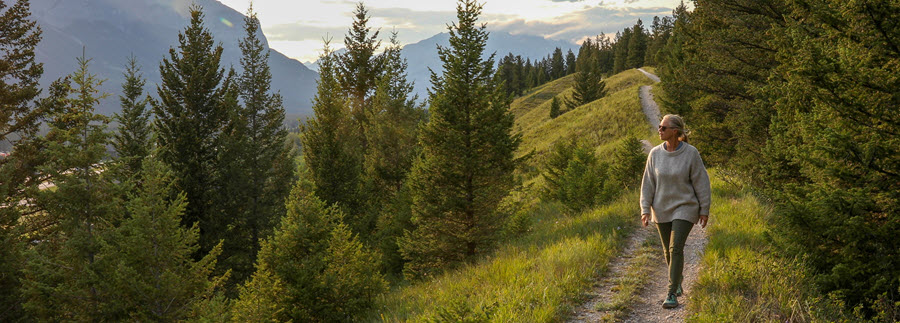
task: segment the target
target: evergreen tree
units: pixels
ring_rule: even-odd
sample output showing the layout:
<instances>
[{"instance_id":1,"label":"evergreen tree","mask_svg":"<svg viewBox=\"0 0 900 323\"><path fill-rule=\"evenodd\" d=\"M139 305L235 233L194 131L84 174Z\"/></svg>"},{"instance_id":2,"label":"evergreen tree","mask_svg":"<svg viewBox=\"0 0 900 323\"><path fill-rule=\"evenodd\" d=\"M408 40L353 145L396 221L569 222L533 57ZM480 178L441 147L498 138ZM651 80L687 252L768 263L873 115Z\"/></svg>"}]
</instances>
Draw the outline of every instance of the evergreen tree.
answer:
<instances>
[{"instance_id":1,"label":"evergreen tree","mask_svg":"<svg viewBox=\"0 0 900 323\"><path fill-rule=\"evenodd\" d=\"M671 35L674 25L674 21L673 17L666 17L660 18L655 16L651 28L651 34L649 39L645 56L645 65L652 66L656 66L660 63L657 57L662 50L666 45Z\"/></svg>"},{"instance_id":2,"label":"evergreen tree","mask_svg":"<svg viewBox=\"0 0 900 323\"><path fill-rule=\"evenodd\" d=\"M648 38L643 26L642 22L639 18L637 22L631 29L631 36L627 43L628 44L621 44L628 47L627 56L625 64L625 68L638 68L644 65L644 60L646 53Z\"/></svg>"},{"instance_id":3,"label":"evergreen tree","mask_svg":"<svg viewBox=\"0 0 900 323\"><path fill-rule=\"evenodd\" d=\"M689 116L690 112L689 103L697 97L697 90L687 83L679 81L668 81L672 80L684 80L688 71L684 47L689 39L690 14L683 2L673 10L673 21L672 34L657 56L657 60L659 64L657 71L662 81L659 86L664 89L656 99L670 112L684 116Z\"/></svg>"},{"instance_id":4,"label":"evergreen tree","mask_svg":"<svg viewBox=\"0 0 900 323\"><path fill-rule=\"evenodd\" d=\"M575 55L571 49L569 49L567 54L566 57L566 70L565 75L567 75L575 73L576 67L576 60L577 60Z\"/></svg>"},{"instance_id":5,"label":"evergreen tree","mask_svg":"<svg viewBox=\"0 0 900 323\"><path fill-rule=\"evenodd\" d=\"M104 131L109 118L94 113L94 108L106 94L98 94L102 81L88 71L88 60L82 57L78 59L79 69L70 76L56 81L52 86L51 96L42 102L53 110L46 139L47 145L43 156L46 162L37 169L48 176L56 186L56 190L44 190L37 195L36 204L45 211L40 215L42 222L54 224L38 238L40 242L28 251L25 271L24 308L37 320L69 320L88 321L104 316L104 304L109 296L101 287L103 270L100 243L118 221L117 214L122 214L116 185L100 164L105 158L109 135Z\"/></svg>"},{"instance_id":6,"label":"evergreen tree","mask_svg":"<svg viewBox=\"0 0 900 323\"><path fill-rule=\"evenodd\" d=\"M512 135L513 117L508 111L510 103L493 71L493 56L483 61L482 57L488 36L485 25L478 26L476 22L482 7L473 0L458 2L457 11L458 23L449 26L450 48L439 47L438 52L444 67L443 75L432 74L432 86L428 123L421 129L420 142L423 152L413 168L412 182L414 213L412 221L416 227L401 240L401 251L408 261L404 272L410 277L426 275L452 264L472 259L490 249L505 221L496 206L515 184L512 173L518 162L512 157L521 140L520 135Z\"/></svg>"},{"instance_id":7,"label":"evergreen tree","mask_svg":"<svg viewBox=\"0 0 900 323\"><path fill-rule=\"evenodd\" d=\"M525 79L525 84L527 89L530 89L535 87L536 86L535 81L534 71L534 67L531 62L530 58L527 58L525 63L524 68L525 73L523 75Z\"/></svg>"},{"instance_id":8,"label":"evergreen tree","mask_svg":"<svg viewBox=\"0 0 900 323\"><path fill-rule=\"evenodd\" d=\"M122 86L123 95L119 96L122 111L114 117L120 124L117 133L113 136L112 144L117 153L120 160L124 163L123 167L127 178L136 175L140 170L143 159L149 154L150 142L149 112L146 107L148 99L144 93L145 80L141 74L135 57L131 55L124 71L125 82Z\"/></svg>"},{"instance_id":9,"label":"evergreen tree","mask_svg":"<svg viewBox=\"0 0 900 323\"><path fill-rule=\"evenodd\" d=\"M337 71L336 75L343 91L349 98L349 104L351 111L351 117L354 124L356 138L362 148L357 150L361 155L366 151L368 146L366 141L365 134L371 123L367 118L371 113L371 101L375 88L375 84L381 74L381 70L375 50L379 48L382 43L378 40L379 30L371 32L371 27L367 26L369 19L368 11L362 2L358 2L354 14L354 21L344 40L345 47L347 51L336 60Z\"/></svg>"},{"instance_id":10,"label":"evergreen tree","mask_svg":"<svg viewBox=\"0 0 900 323\"><path fill-rule=\"evenodd\" d=\"M141 186L136 193L130 194L126 206L129 216L106 240L101 249L108 270L101 281L102 289L108 291L103 319L114 320L159 321L175 321L187 319L205 300L212 297L217 288L222 287L229 274L212 276L217 257L222 251L220 243L198 261L192 260L192 255L198 250L199 229L196 223L189 229L181 226L181 217L186 207L186 194L175 192L173 173L155 157L144 158L140 176Z\"/></svg>"},{"instance_id":11,"label":"evergreen tree","mask_svg":"<svg viewBox=\"0 0 900 323\"><path fill-rule=\"evenodd\" d=\"M17 321L22 317L21 304L22 299L20 295L23 241L21 241L22 228L19 224L19 218L24 212L35 213L19 203L24 197L26 187L35 187L40 181L34 175L35 167L39 162L37 151L40 145L34 141L40 120L46 116L46 110L31 103L40 92L38 83L43 71L42 64L35 61L35 48L41 38L41 28L30 18L30 6L28 0L0 1L0 75L3 75L3 86L0 86L0 142L9 143L13 148L10 156L0 159L0 206L0 238L0 310L0 321Z\"/></svg>"},{"instance_id":12,"label":"evergreen tree","mask_svg":"<svg viewBox=\"0 0 900 323\"><path fill-rule=\"evenodd\" d=\"M572 138L560 140L553 144L542 175L546 181L542 193L544 199L561 201L571 212L577 212L595 205L606 200L612 196L613 190L607 188L607 165L600 162L591 146Z\"/></svg>"},{"instance_id":13,"label":"evergreen tree","mask_svg":"<svg viewBox=\"0 0 900 323\"><path fill-rule=\"evenodd\" d=\"M170 48L168 57L164 58L160 66L161 83L157 87L158 100L151 101L155 117L154 123L157 134L157 143L161 160L175 172L176 186L185 192L188 204L182 221L187 227L199 222L201 253L207 253L212 250L227 231L226 226L231 220L216 212L216 196L220 195L220 189L215 186L220 181L218 152L222 146L222 128L228 121L227 115L237 102L232 72L226 73L220 66L223 47L214 45L212 34L203 26L203 14L200 7L193 5L190 9L190 25L180 32L178 49Z\"/></svg>"},{"instance_id":14,"label":"evergreen tree","mask_svg":"<svg viewBox=\"0 0 900 323\"><path fill-rule=\"evenodd\" d=\"M342 214L336 206L326 207L324 202L305 192L298 184L287 201L287 213L272 237L263 243L253 277L241 288L240 297L233 308L234 318L239 321L348 321L372 306L375 297L386 288L386 283L376 267L371 265L378 260L375 254L366 250L342 221Z\"/></svg>"},{"instance_id":15,"label":"evergreen tree","mask_svg":"<svg viewBox=\"0 0 900 323\"><path fill-rule=\"evenodd\" d=\"M341 93L335 66L335 57L326 44L325 51L320 60L317 93L313 101L314 116L306 121L305 125L301 126L301 138L304 159L310 180L314 184L316 196L329 205L336 204L345 207L356 205L361 174L359 156L351 139L354 134L350 121L350 112L347 100Z\"/></svg>"},{"instance_id":16,"label":"evergreen tree","mask_svg":"<svg viewBox=\"0 0 900 323\"><path fill-rule=\"evenodd\" d=\"M567 110L571 111L578 107L589 103L601 98L606 95L605 84L599 71L598 56L599 53L591 43L586 41L586 49L579 60L580 60L576 74L574 78L575 82L571 100L567 100Z\"/></svg>"},{"instance_id":17,"label":"evergreen tree","mask_svg":"<svg viewBox=\"0 0 900 323\"><path fill-rule=\"evenodd\" d=\"M565 59L561 50L558 46L552 54L552 57L550 61L550 73L551 79L556 79L565 76L566 72Z\"/></svg>"},{"instance_id":18,"label":"evergreen tree","mask_svg":"<svg viewBox=\"0 0 900 323\"><path fill-rule=\"evenodd\" d=\"M597 36L594 46L600 73L603 74L608 75L614 71L615 55L613 45L607 37L602 33Z\"/></svg>"},{"instance_id":19,"label":"evergreen tree","mask_svg":"<svg viewBox=\"0 0 900 323\"><path fill-rule=\"evenodd\" d=\"M286 132L282 127L284 119L284 110L280 94L271 92L271 72L268 64L269 52L258 37L260 33L259 22L251 8L244 20L245 36L239 43L242 54L241 61L242 73L238 80L239 98L244 106L228 114L229 121L223 136L223 148L220 156L224 193L219 195L222 200L216 204L222 208L221 214L230 214L231 223L225 224L229 229L225 246L226 257L222 264L231 269L235 282L242 282L252 274L254 261L262 239L269 234L277 219L284 215L284 202L293 181L293 160L290 151L285 143Z\"/></svg>"},{"instance_id":20,"label":"evergreen tree","mask_svg":"<svg viewBox=\"0 0 900 323\"><path fill-rule=\"evenodd\" d=\"M620 145L613 151L613 160L609 169L610 180L617 184L620 188L631 189L639 187L647 158L640 140L633 136L628 136L621 141Z\"/></svg>"},{"instance_id":21,"label":"evergreen tree","mask_svg":"<svg viewBox=\"0 0 900 323\"><path fill-rule=\"evenodd\" d=\"M778 50L776 57L778 64L770 75L761 95L776 108L768 132L771 136L763 152L765 157L761 182L775 202L776 237L791 251L797 252L810 265L816 287L821 291L841 298L847 305L846 311L858 311L874 322L895 322L900 320L900 304L896 303L900 282L900 242L895 237L900 227L900 132L895 128L900 120L896 114L900 87L895 66L900 63L900 28L897 24L900 5L896 1L791 3L783 20L802 24L771 25L774 39L755 39ZM756 80L751 78L743 81L753 86ZM757 120L746 120L740 124L752 124ZM745 172L755 170L745 165Z\"/></svg>"},{"instance_id":22,"label":"evergreen tree","mask_svg":"<svg viewBox=\"0 0 900 323\"><path fill-rule=\"evenodd\" d=\"M524 91L524 84L523 67L521 62L521 56L517 56L511 53L501 59L498 65L498 71L497 71L499 78L504 82L506 93L511 97L515 97Z\"/></svg>"},{"instance_id":23,"label":"evergreen tree","mask_svg":"<svg viewBox=\"0 0 900 323\"><path fill-rule=\"evenodd\" d=\"M550 118L553 119L560 115L560 103L558 98L554 97L551 102L549 115L550 113Z\"/></svg>"},{"instance_id":24,"label":"evergreen tree","mask_svg":"<svg viewBox=\"0 0 900 323\"><path fill-rule=\"evenodd\" d=\"M625 28L622 33L617 33L615 42L612 46L614 55L613 73L619 73L631 67L628 64L628 54L629 46L632 36L632 28Z\"/></svg>"},{"instance_id":25,"label":"evergreen tree","mask_svg":"<svg viewBox=\"0 0 900 323\"><path fill-rule=\"evenodd\" d=\"M387 263L399 264L400 259L395 240L407 228L409 219L398 215L410 213L399 209L408 209L409 205L402 198L398 198L404 188L410 170L418 152L418 126L426 117L424 109L416 104L417 96L413 95L413 84L406 79L407 62L400 55L401 48L394 33L391 38L391 46L387 48L382 56L384 73L377 83L375 95L373 99L373 115L368 118L373 122L367 134L370 149L366 153L364 161L367 193L372 214L358 232L371 232L377 228L378 236L374 238L382 247L382 253ZM393 265L392 270L400 269Z\"/></svg>"}]
</instances>

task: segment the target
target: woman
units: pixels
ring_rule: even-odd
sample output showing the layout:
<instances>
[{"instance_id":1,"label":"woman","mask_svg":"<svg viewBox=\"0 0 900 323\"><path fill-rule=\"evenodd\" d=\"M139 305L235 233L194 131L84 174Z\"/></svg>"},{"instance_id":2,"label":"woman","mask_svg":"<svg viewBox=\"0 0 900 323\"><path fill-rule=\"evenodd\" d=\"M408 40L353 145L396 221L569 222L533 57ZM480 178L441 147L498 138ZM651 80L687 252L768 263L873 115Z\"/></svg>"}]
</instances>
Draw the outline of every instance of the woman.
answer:
<instances>
[{"instance_id":1,"label":"woman","mask_svg":"<svg viewBox=\"0 0 900 323\"><path fill-rule=\"evenodd\" d=\"M669 268L669 283L667 297L663 303L663 308L674 308L678 306L677 297L681 295L682 274L684 259L684 245L693 225L698 223L705 228L709 215L711 199L710 179L697 149L689 144L683 119L679 116L670 114L663 117L658 127L658 133L663 143L651 149L646 164L641 187L641 224L646 227L650 221L656 223L665 254L665 258Z\"/></svg>"}]
</instances>

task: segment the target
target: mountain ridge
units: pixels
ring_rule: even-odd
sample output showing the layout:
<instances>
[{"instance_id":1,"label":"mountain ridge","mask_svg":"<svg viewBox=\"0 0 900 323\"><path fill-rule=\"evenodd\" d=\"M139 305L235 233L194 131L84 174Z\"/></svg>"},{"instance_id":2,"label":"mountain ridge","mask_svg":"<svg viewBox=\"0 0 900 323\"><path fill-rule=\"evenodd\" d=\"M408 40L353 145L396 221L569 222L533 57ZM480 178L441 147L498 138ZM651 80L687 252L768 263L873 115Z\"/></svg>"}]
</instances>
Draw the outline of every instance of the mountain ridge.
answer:
<instances>
[{"instance_id":1,"label":"mountain ridge","mask_svg":"<svg viewBox=\"0 0 900 323\"><path fill-rule=\"evenodd\" d=\"M160 83L158 66L164 57L168 57L168 48L178 48L177 35L189 24L189 8L192 2L201 5L205 16L204 24L214 36L217 43L223 46L222 68L234 67L240 73L240 50L237 44L244 37L243 22L244 15L214 0L141 0L124 2L111 0L32 0L32 18L41 26L43 39L36 48L36 60L44 64L44 73L41 79L41 86L46 88L52 81L74 72L77 66L76 58L83 54L92 61L88 70L106 81L99 90L112 95L99 103L97 111L104 114L111 114L119 111L118 97L124 79L122 72L129 56L134 55L142 69L142 73L147 80L145 91L153 97L156 92L155 86ZM273 75L272 89L283 94L285 111L292 114L311 114L311 101L314 94L317 74L298 61L292 59L271 48L269 63ZM261 32L257 35L268 49L268 41Z\"/></svg>"}]
</instances>

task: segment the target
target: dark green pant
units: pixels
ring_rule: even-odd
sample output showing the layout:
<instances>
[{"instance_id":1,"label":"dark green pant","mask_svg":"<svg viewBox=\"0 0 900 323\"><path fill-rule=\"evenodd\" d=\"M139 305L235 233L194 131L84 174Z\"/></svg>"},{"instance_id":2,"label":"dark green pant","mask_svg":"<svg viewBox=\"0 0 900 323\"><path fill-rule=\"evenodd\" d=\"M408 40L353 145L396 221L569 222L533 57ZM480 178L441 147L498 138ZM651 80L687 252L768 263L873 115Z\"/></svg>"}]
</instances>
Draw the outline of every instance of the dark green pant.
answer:
<instances>
[{"instance_id":1,"label":"dark green pant","mask_svg":"<svg viewBox=\"0 0 900 323\"><path fill-rule=\"evenodd\" d=\"M683 279L684 251L686 240L694 224L684 220L673 220L672 222L662 223L657 223L658 230L665 253L665 257L669 270L669 294L675 294Z\"/></svg>"}]
</instances>

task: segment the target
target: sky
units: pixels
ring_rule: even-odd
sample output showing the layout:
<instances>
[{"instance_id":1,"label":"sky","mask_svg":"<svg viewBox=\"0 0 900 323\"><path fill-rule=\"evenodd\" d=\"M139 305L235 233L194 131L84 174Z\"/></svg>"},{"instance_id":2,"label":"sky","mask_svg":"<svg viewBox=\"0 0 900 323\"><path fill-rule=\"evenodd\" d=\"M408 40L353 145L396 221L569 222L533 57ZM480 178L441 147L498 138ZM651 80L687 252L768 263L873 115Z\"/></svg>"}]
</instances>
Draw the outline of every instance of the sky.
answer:
<instances>
[{"instance_id":1,"label":"sky","mask_svg":"<svg viewBox=\"0 0 900 323\"><path fill-rule=\"evenodd\" d=\"M681 0L503 0L484 0L481 22L487 23L489 31L542 36L549 39L562 40L580 44L583 39L604 33L610 36L641 19L648 29L654 16L669 16ZM355 0L253 0L253 6L271 48L303 62L315 61L323 49L323 39L330 38L333 50L343 48L343 38L353 21L353 13L359 1ZM456 0L365 0L364 4L370 15L369 26L380 30L382 38L387 39L392 31L396 31L401 44L415 43L447 30L447 24L456 21ZM245 14L250 4L250 0L218 0L222 3Z\"/></svg>"}]
</instances>

